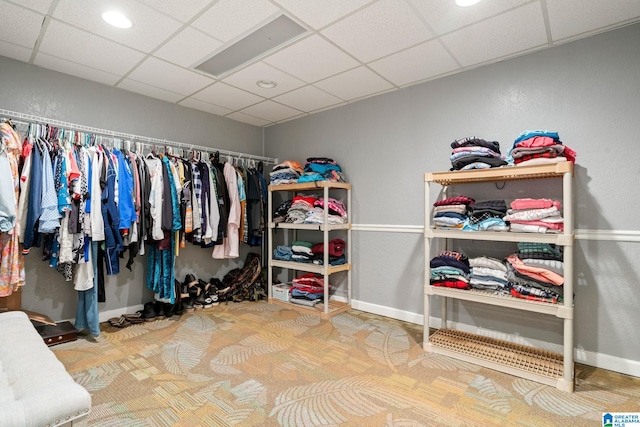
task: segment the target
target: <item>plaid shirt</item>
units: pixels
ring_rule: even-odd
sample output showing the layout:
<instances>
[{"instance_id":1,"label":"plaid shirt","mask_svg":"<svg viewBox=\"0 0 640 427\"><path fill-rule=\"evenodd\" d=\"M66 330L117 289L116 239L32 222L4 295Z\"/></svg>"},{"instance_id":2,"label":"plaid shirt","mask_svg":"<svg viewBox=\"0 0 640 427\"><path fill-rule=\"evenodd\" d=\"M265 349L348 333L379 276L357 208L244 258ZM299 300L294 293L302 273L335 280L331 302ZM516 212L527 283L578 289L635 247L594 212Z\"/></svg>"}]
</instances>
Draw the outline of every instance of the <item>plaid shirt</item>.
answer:
<instances>
[{"instance_id":1,"label":"plaid shirt","mask_svg":"<svg viewBox=\"0 0 640 427\"><path fill-rule=\"evenodd\" d=\"M197 163L191 163L192 173L192 182L195 200L198 205L197 207L199 214L199 222L193 224L194 232L194 237L193 235L194 242L200 242L202 237L202 225L204 221L203 211L201 199L202 193L202 184L201 175L197 165Z\"/></svg>"}]
</instances>

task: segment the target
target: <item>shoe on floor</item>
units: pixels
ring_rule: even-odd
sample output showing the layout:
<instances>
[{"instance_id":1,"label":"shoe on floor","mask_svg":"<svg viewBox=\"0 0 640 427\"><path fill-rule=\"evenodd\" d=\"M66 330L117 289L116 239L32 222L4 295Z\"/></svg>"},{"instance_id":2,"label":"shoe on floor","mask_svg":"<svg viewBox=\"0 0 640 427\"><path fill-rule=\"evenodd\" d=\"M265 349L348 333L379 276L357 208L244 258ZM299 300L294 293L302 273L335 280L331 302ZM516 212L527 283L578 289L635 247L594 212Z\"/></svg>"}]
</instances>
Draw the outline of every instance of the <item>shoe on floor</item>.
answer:
<instances>
[{"instance_id":1,"label":"shoe on floor","mask_svg":"<svg viewBox=\"0 0 640 427\"><path fill-rule=\"evenodd\" d=\"M198 285L198 281L193 274L186 274L185 279L182 283L180 287L181 298L188 298L190 295L192 289Z\"/></svg>"},{"instance_id":2,"label":"shoe on floor","mask_svg":"<svg viewBox=\"0 0 640 427\"><path fill-rule=\"evenodd\" d=\"M194 302L194 306L199 305L203 308L210 308L214 305L218 305L218 301L217 294L213 294L214 290L213 286L209 283L199 280L199 289L200 291ZM215 302L212 296L212 295L215 295Z\"/></svg>"},{"instance_id":3,"label":"shoe on floor","mask_svg":"<svg viewBox=\"0 0 640 427\"><path fill-rule=\"evenodd\" d=\"M149 302L144 304L144 308L142 312L142 316L145 321L151 321L156 320L157 315L154 306L154 302Z\"/></svg>"},{"instance_id":4,"label":"shoe on floor","mask_svg":"<svg viewBox=\"0 0 640 427\"><path fill-rule=\"evenodd\" d=\"M162 320L166 318L165 306L163 305L166 303L159 301L155 301L154 304L154 308L156 315L156 319L158 320Z\"/></svg>"},{"instance_id":5,"label":"shoe on floor","mask_svg":"<svg viewBox=\"0 0 640 427\"><path fill-rule=\"evenodd\" d=\"M223 284L223 283L220 279L216 278L211 278L209 282L210 284L216 288L218 296L219 295L226 293L230 288L231 287L227 284Z\"/></svg>"}]
</instances>

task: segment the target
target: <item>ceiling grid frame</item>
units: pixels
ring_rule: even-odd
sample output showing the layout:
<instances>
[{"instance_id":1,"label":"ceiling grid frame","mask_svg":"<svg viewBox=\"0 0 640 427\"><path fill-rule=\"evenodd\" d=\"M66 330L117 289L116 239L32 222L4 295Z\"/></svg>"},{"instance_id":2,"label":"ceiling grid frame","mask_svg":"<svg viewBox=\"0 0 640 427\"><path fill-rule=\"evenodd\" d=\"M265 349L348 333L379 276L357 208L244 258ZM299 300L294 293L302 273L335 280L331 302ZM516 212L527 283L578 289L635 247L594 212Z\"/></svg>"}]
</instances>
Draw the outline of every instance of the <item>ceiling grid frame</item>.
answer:
<instances>
[{"instance_id":1,"label":"ceiling grid frame","mask_svg":"<svg viewBox=\"0 0 640 427\"><path fill-rule=\"evenodd\" d=\"M339 0L320 0L300 2L295 0L199 0L180 10L168 2L100 0L82 4L83 12L95 15L82 22L74 21L73 0L24 1L0 0L0 9L7 12L5 19L11 19L12 15L29 17L28 30L36 40L33 46L22 46L14 25L0 29L0 55L116 87L126 86L126 90L262 127L284 122L485 65L519 56L627 25L640 22L640 3L626 0L610 0L604 5L598 0L564 0L561 5L542 0L486 0L468 8L460 8L451 0L358 0L346 3ZM195 69L189 58L203 60L252 32L269 17L285 15L307 29L307 33L290 43L272 50L218 78ZM153 25L149 17L157 17L157 22L173 22L167 29L138 33L145 40L135 40L123 30L117 33L96 19L110 4L118 4L138 13L147 9L149 16L129 16L134 24ZM373 56L359 47L367 44L361 40L345 45L351 34L367 34L367 19L374 19L385 36L373 38L389 44ZM464 51L451 46L463 34L473 34L488 50L470 61ZM119 67L109 66L95 54L83 56L77 52L90 52L98 47L124 53L126 61ZM272 69L279 79L277 89L271 92L257 88L256 81L264 78L258 73ZM323 66L311 72L308 64L294 62L296 49ZM422 28L423 34L414 40L401 38L403 23L412 28ZM225 18L225 32L202 31L201 26ZM157 60L164 70L153 77L153 66L138 72L144 64ZM513 20L540 27L522 35ZM229 19L247 15L241 27L235 28ZM180 56L179 42L190 42L189 51ZM512 28L489 28L492 19ZM204 79L185 83L189 72ZM245 102L235 102L231 93L244 94ZM517 34L517 43L499 42ZM227 85L226 96L217 96L223 86ZM65 48L51 49L55 42ZM224 12L224 18L217 16L213 11Z\"/></svg>"}]
</instances>

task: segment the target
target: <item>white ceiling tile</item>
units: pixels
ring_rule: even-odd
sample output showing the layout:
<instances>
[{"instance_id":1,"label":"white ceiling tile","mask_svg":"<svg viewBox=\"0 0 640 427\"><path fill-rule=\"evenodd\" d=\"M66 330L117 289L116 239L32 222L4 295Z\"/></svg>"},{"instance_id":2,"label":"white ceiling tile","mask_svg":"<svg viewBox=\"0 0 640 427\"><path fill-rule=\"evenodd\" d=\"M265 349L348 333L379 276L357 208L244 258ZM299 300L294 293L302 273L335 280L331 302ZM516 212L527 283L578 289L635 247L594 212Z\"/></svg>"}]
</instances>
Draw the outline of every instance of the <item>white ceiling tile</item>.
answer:
<instances>
[{"instance_id":1,"label":"white ceiling tile","mask_svg":"<svg viewBox=\"0 0 640 427\"><path fill-rule=\"evenodd\" d=\"M63 73L109 85L114 85L121 77L121 76L75 63L40 52L35 57L34 64L42 67Z\"/></svg>"},{"instance_id":2,"label":"white ceiling tile","mask_svg":"<svg viewBox=\"0 0 640 427\"><path fill-rule=\"evenodd\" d=\"M597 0L564 0L562 1L547 1L547 7L551 31L554 41L579 35L605 29L609 26L640 17L640 1L618 0L601 1Z\"/></svg>"},{"instance_id":3,"label":"white ceiling tile","mask_svg":"<svg viewBox=\"0 0 640 427\"><path fill-rule=\"evenodd\" d=\"M220 116L224 116L234 111L223 107L222 107L205 102L194 98L188 98L179 102L178 104L187 107L203 111Z\"/></svg>"},{"instance_id":4,"label":"white ceiling tile","mask_svg":"<svg viewBox=\"0 0 640 427\"><path fill-rule=\"evenodd\" d=\"M223 83L216 83L191 96L194 97L193 98L234 110L238 110L259 102L265 99L264 98L230 86Z\"/></svg>"},{"instance_id":5,"label":"white ceiling tile","mask_svg":"<svg viewBox=\"0 0 640 427\"><path fill-rule=\"evenodd\" d=\"M199 18L194 21L193 26L218 39L226 42L242 35L262 23L266 21L280 10L267 0L220 0Z\"/></svg>"},{"instance_id":6,"label":"white ceiling tile","mask_svg":"<svg viewBox=\"0 0 640 427\"><path fill-rule=\"evenodd\" d=\"M226 116L226 117L234 120L250 124L257 126L263 126L267 125L271 123L270 121L255 117L239 112L235 112Z\"/></svg>"},{"instance_id":7,"label":"white ceiling tile","mask_svg":"<svg viewBox=\"0 0 640 427\"><path fill-rule=\"evenodd\" d=\"M409 0L424 18L436 34L440 35L480 21L524 4L530 2L530 0L499 0L483 1L470 7L463 7L457 6L453 0L449 1L437 1Z\"/></svg>"},{"instance_id":8,"label":"white ceiling tile","mask_svg":"<svg viewBox=\"0 0 640 427\"><path fill-rule=\"evenodd\" d=\"M0 40L31 49L34 47L41 29L44 18L44 16L35 12L4 2L0 2L0 16L2 17L0 27Z\"/></svg>"},{"instance_id":9,"label":"white ceiling tile","mask_svg":"<svg viewBox=\"0 0 640 427\"><path fill-rule=\"evenodd\" d=\"M306 86L273 98L273 100L299 110L307 112L321 109L344 102L342 100L315 87L311 86Z\"/></svg>"},{"instance_id":10,"label":"white ceiling tile","mask_svg":"<svg viewBox=\"0 0 640 427\"><path fill-rule=\"evenodd\" d=\"M267 98L273 97L305 85L303 81L297 79L263 62L258 62L225 77L222 81L231 85ZM257 86L256 82L260 80L270 80L277 83L276 88L267 89Z\"/></svg>"},{"instance_id":11,"label":"white ceiling tile","mask_svg":"<svg viewBox=\"0 0 640 427\"><path fill-rule=\"evenodd\" d=\"M453 71L459 67L450 55L437 40L432 40L417 46L371 63L368 66L396 85L402 86L430 78Z\"/></svg>"},{"instance_id":12,"label":"white ceiling tile","mask_svg":"<svg viewBox=\"0 0 640 427\"><path fill-rule=\"evenodd\" d=\"M221 42L193 28L187 27L154 53L155 56L185 67L190 67L195 64L199 63L205 58L211 55L211 53L223 44Z\"/></svg>"},{"instance_id":13,"label":"white ceiling tile","mask_svg":"<svg viewBox=\"0 0 640 427\"><path fill-rule=\"evenodd\" d=\"M182 22L187 22L212 2L209 0L192 0L186 1L164 0L139 0L147 5L172 17Z\"/></svg>"},{"instance_id":14,"label":"white ceiling tile","mask_svg":"<svg viewBox=\"0 0 640 427\"><path fill-rule=\"evenodd\" d=\"M319 29L341 18L359 8L367 4L372 2L372 0L307 0L303 1L297 0L274 0L284 8L308 24L315 29Z\"/></svg>"},{"instance_id":15,"label":"white ceiling tile","mask_svg":"<svg viewBox=\"0 0 640 427\"><path fill-rule=\"evenodd\" d=\"M258 104L253 105L242 110L241 112L273 122L287 119L302 114L302 112L284 105L279 104L270 100L266 100Z\"/></svg>"},{"instance_id":16,"label":"white ceiling tile","mask_svg":"<svg viewBox=\"0 0 640 427\"><path fill-rule=\"evenodd\" d=\"M129 48L54 20L51 20L41 44L39 51L45 53L74 62L115 74L123 75L145 56L141 53Z\"/></svg>"},{"instance_id":17,"label":"white ceiling tile","mask_svg":"<svg viewBox=\"0 0 640 427\"><path fill-rule=\"evenodd\" d=\"M215 80L155 58L149 57L128 75L128 78L177 93L184 95L189 95L197 91L214 82Z\"/></svg>"},{"instance_id":18,"label":"white ceiling tile","mask_svg":"<svg viewBox=\"0 0 640 427\"><path fill-rule=\"evenodd\" d=\"M433 37L411 8L404 0L381 0L323 30L322 34L365 63L406 48L424 41Z\"/></svg>"},{"instance_id":19,"label":"white ceiling tile","mask_svg":"<svg viewBox=\"0 0 640 427\"><path fill-rule=\"evenodd\" d=\"M30 49L19 46L13 44L0 41L0 55L3 56L8 57L19 60L24 62L28 62L32 53L32 49Z\"/></svg>"},{"instance_id":20,"label":"white ceiling tile","mask_svg":"<svg viewBox=\"0 0 640 427\"><path fill-rule=\"evenodd\" d=\"M344 100L351 100L367 96L393 88L392 85L370 70L365 67L360 67L316 83L314 85Z\"/></svg>"},{"instance_id":21,"label":"white ceiling tile","mask_svg":"<svg viewBox=\"0 0 640 427\"><path fill-rule=\"evenodd\" d=\"M129 79L125 79L116 86L119 88L144 95L150 97L173 103L175 103L184 97L179 94L162 89Z\"/></svg>"},{"instance_id":22,"label":"white ceiling tile","mask_svg":"<svg viewBox=\"0 0 640 427\"><path fill-rule=\"evenodd\" d=\"M360 63L331 44L318 35L312 35L312 36L302 40L264 59L265 62L276 67L309 83L337 74L360 65Z\"/></svg>"},{"instance_id":23,"label":"white ceiling tile","mask_svg":"<svg viewBox=\"0 0 640 427\"><path fill-rule=\"evenodd\" d=\"M60 0L54 12L53 17L106 38L143 51L148 53L161 44L181 26L180 22L165 15L153 9L135 1L119 0L96 0L90 1ZM102 13L110 10L118 10L125 14L133 23L133 27L126 30L115 28L105 22L101 17Z\"/></svg>"},{"instance_id":24,"label":"white ceiling tile","mask_svg":"<svg viewBox=\"0 0 640 427\"><path fill-rule=\"evenodd\" d=\"M42 14L46 14L50 7L53 0L17 0L16 3L18 3L22 6L38 12Z\"/></svg>"},{"instance_id":25,"label":"white ceiling tile","mask_svg":"<svg viewBox=\"0 0 640 427\"><path fill-rule=\"evenodd\" d=\"M441 37L442 41L464 67L491 61L548 44L540 3L535 2Z\"/></svg>"}]
</instances>

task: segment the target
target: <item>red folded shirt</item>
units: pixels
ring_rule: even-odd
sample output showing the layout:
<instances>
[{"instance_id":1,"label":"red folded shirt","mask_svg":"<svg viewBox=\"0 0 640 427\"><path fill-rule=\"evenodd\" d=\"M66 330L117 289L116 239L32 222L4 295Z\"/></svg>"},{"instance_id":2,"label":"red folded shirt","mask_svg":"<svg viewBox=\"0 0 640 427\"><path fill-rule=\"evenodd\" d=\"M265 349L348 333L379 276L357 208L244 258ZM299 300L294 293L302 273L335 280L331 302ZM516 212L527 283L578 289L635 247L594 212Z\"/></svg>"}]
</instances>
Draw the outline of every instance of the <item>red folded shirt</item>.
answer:
<instances>
[{"instance_id":1,"label":"red folded shirt","mask_svg":"<svg viewBox=\"0 0 640 427\"><path fill-rule=\"evenodd\" d=\"M345 241L336 237L328 242L328 249L329 255L337 257L341 257L344 253L345 245ZM313 246L312 249L313 254L324 254L324 243L318 243Z\"/></svg>"}]
</instances>

